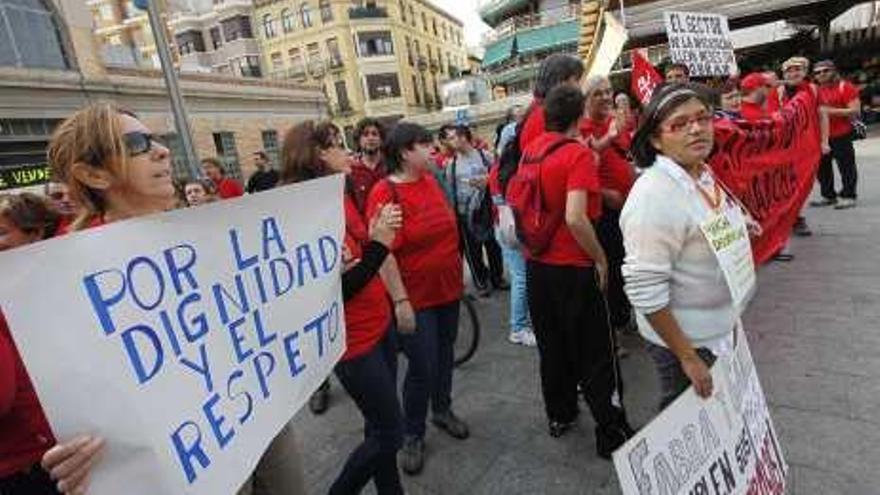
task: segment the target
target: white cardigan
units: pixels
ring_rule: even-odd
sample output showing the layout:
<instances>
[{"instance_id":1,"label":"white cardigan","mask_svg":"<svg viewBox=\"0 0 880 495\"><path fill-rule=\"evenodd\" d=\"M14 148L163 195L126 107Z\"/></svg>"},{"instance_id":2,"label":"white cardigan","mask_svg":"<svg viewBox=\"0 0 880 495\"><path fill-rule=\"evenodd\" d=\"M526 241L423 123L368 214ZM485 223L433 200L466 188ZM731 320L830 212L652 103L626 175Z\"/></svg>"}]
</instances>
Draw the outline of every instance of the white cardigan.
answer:
<instances>
[{"instance_id":1,"label":"white cardigan","mask_svg":"<svg viewBox=\"0 0 880 495\"><path fill-rule=\"evenodd\" d=\"M625 290L635 310L640 333L649 341L657 345L666 346L645 317L668 306L683 331L695 347L706 347L717 351L725 348L739 317L739 313L734 307L731 294L717 260L699 226L711 212L700 196L694 183L685 170L665 156L658 156L653 166L646 170L636 182L622 211L620 225L623 233L626 255L622 270L625 281ZM707 172L701 180L712 181L711 176Z\"/></svg>"}]
</instances>

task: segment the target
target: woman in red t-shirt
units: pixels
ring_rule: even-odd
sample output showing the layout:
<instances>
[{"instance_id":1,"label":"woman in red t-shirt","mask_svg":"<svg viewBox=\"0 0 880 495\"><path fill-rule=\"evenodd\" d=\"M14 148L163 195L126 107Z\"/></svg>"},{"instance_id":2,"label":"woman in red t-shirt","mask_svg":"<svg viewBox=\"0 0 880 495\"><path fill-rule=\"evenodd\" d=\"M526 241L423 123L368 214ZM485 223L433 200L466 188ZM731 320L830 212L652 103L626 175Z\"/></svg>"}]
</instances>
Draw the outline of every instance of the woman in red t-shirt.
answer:
<instances>
[{"instance_id":1,"label":"woman in red t-shirt","mask_svg":"<svg viewBox=\"0 0 880 495\"><path fill-rule=\"evenodd\" d=\"M400 123L390 132L385 144L389 177L375 185L368 200L368 215L373 215L388 202L399 204L403 213L403 225L392 246L392 262L398 265L404 293L393 294L396 313L399 319L415 311L416 333L400 336L409 362L403 392L403 400L406 419L402 463L403 470L411 474L417 473L423 468L425 424L429 399L433 410L432 422L455 438L463 439L469 435L467 425L455 416L451 409L451 395L453 364L453 345L457 333L460 301L463 290L462 260L459 253L459 239L455 215L442 189L430 171L431 136L423 127L409 123Z\"/></svg>"},{"instance_id":2,"label":"woman in red t-shirt","mask_svg":"<svg viewBox=\"0 0 880 495\"><path fill-rule=\"evenodd\" d=\"M384 284L378 274L401 223L401 208L388 202L377 207L368 229L356 204L353 187L349 182L344 200L346 227L343 257L346 265L342 280L343 295L345 302L346 340L347 350L335 368L336 375L360 410L367 426L363 442L354 450L329 491L330 495L359 493L370 480L374 480L379 494L403 494L396 459L402 436L402 416L396 389L396 350L393 340L391 307ZM355 160L334 140L330 124L317 124L307 121L293 127L286 135L282 153L281 184L288 184L337 173L350 174Z\"/></svg>"},{"instance_id":3,"label":"woman in red t-shirt","mask_svg":"<svg viewBox=\"0 0 880 495\"><path fill-rule=\"evenodd\" d=\"M55 441L22 360L17 350L2 312L0 312L0 494L57 494L55 484L39 463L45 453ZM0 251L11 249L52 237L61 217L44 199L32 194L25 193L17 195L0 195Z\"/></svg>"},{"instance_id":4,"label":"woman in red t-shirt","mask_svg":"<svg viewBox=\"0 0 880 495\"><path fill-rule=\"evenodd\" d=\"M547 218L563 218L563 222L557 229L547 249L539 253L529 252L527 264L527 286L530 312L539 349L542 390L551 437L559 437L572 427L578 414L578 391L579 385L596 421L596 444L598 454L606 459L633 434L621 404L622 384L615 354L613 333L609 327L603 294L607 279L608 261L591 224L601 216L600 185L592 150L578 142L557 146L561 140L578 136L578 122L583 113L585 98L580 89L560 86L550 91L544 103L547 130L523 150L524 160L540 162L540 179L541 197Z\"/></svg>"},{"instance_id":5,"label":"woman in red t-shirt","mask_svg":"<svg viewBox=\"0 0 880 495\"><path fill-rule=\"evenodd\" d=\"M629 192L635 180L634 169L627 156L631 141L626 122L622 122L613 114L613 92L609 78L602 76L593 76L585 82L586 116L581 120L580 129L582 136L599 157L599 177L603 200L603 214L597 225L597 232L607 256L609 265L607 297L612 328L621 328L630 325L632 320L631 307L625 294L621 269L625 255L622 234L619 225L620 213Z\"/></svg>"}]
</instances>

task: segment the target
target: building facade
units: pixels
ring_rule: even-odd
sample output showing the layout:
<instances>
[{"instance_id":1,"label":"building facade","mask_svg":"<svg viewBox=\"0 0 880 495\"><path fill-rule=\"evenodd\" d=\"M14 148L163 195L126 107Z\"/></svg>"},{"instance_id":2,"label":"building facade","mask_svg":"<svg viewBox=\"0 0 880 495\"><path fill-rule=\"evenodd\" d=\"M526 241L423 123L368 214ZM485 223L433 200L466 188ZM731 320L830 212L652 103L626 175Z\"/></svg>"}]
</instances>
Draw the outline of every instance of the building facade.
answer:
<instances>
[{"instance_id":1,"label":"building facade","mask_svg":"<svg viewBox=\"0 0 880 495\"><path fill-rule=\"evenodd\" d=\"M504 88L506 95L526 94L532 90L540 61L554 53L566 53L577 54L581 24L582 0L480 0L478 7L479 16L493 29L482 38L485 51L482 62L483 73L494 86Z\"/></svg>"},{"instance_id":2,"label":"building facade","mask_svg":"<svg viewBox=\"0 0 880 495\"><path fill-rule=\"evenodd\" d=\"M0 0L0 24L16 18L10 30L0 30L0 104L0 189L15 189L39 184L47 179L46 148L50 135L59 122L87 103L102 100L114 101L136 112L152 131L166 140L173 154L176 176L185 177L189 171L174 125L164 81L158 70L121 68L106 64L98 40L94 35L91 11L82 8L81 0ZM253 172L252 153L264 149L276 159L284 133L291 126L303 120L326 118L326 102L320 87L289 82L234 78L216 74L182 75L180 85L188 112L196 148L200 157L218 156L225 162L231 175L245 179Z\"/></svg>"},{"instance_id":3,"label":"building facade","mask_svg":"<svg viewBox=\"0 0 880 495\"><path fill-rule=\"evenodd\" d=\"M334 119L349 135L357 120L367 115L393 122L405 116L437 110L442 106L440 86L447 80L458 76L467 65L462 22L425 0L352 1L348 0L255 0L256 37L259 41L267 74L272 79L319 83L327 96Z\"/></svg>"},{"instance_id":4,"label":"building facade","mask_svg":"<svg viewBox=\"0 0 880 495\"><path fill-rule=\"evenodd\" d=\"M128 67L160 68L161 67L147 13L136 8L132 0L86 0L86 4L92 15L94 32L100 47L100 52L106 64L113 66ZM169 6L166 0L160 0L160 6L163 11Z\"/></svg>"}]
</instances>

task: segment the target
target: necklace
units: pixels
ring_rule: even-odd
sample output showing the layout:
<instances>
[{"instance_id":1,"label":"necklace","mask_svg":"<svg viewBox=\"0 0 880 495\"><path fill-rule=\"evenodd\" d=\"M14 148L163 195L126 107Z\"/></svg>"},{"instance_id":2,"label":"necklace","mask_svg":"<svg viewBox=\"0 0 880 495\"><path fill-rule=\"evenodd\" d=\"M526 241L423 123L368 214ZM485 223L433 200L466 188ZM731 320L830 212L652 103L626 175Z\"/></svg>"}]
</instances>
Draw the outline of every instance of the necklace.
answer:
<instances>
[{"instance_id":1,"label":"necklace","mask_svg":"<svg viewBox=\"0 0 880 495\"><path fill-rule=\"evenodd\" d=\"M713 189L711 193L700 183L703 182L699 179L692 178L697 189L703 199L709 208L713 211L717 211L720 209L724 196L723 191L718 181L713 179ZM704 173L708 173L710 178L713 176L708 171L704 171Z\"/></svg>"}]
</instances>

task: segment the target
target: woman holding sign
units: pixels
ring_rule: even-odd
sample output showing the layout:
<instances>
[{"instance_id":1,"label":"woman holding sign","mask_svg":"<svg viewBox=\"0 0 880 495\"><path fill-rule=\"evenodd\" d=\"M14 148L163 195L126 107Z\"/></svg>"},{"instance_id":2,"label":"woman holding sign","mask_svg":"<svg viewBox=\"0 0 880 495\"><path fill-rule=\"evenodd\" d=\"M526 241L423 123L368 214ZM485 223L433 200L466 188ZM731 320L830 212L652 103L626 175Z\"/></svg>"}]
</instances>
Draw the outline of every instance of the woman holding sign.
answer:
<instances>
[{"instance_id":1,"label":"woman holding sign","mask_svg":"<svg viewBox=\"0 0 880 495\"><path fill-rule=\"evenodd\" d=\"M343 257L345 265L342 281L343 296L345 300L346 352L334 369L337 377L360 409L365 421L365 439L349 457L342 471L330 488L330 495L358 494L370 480L374 481L380 495L397 495L403 493L398 470L396 456L402 439L402 416L396 390L396 349L393 344L393 327L392 310L385 286L378 274L402 221L399 206L384 204L371 219L368 227L355 204L353 188L349 182L344 201L346 229ZM307 121L293 127L285 137L282 155L281 183L287 184L338 173L350 174L355 160L343 149L332 124L317 124Z\"/></svg>"},{"instance_id":2,"label":"woman holding sign","mask_svg":"<svg viewBox=\"0 0 880 495\"><path fill-rule=\"evenodd\" d=\"M739 323L739 317L755 286L755 275L749 235L748 215L715 177L706 164L713 147L713 108L698 87L686 84L664 86L654 94L635 137L632 150L638 166L646 170L632 189L621 215L621 226L627 255L623 269L627 295L635 308L640 332L647 341L648 350L655 362L661 380L662 410L692 383L698 395L705 398L712 395L713 385L709 368L718 355L732 351L734 330Z\"/></svg>"},{"instance_id":3,"label":"woman holding sign","mask_svg":"<svg viewBox=\"0 0 880 495\"><path fill-rule=\"evenodd\" d=\"M48 155L53 168L53 176L66 181L72 196L82 208L79 217L71 224L74 231L113 222L162 212L172 208L176 200L169 150L154 139L150 131L134 114L109 103L96 103L82 109L59 125L50 143ZM239 494L251 494L254 486L260 485L259 494L301 494L305 492L300 461L292 429L288 425L277 435L259 461L252 477L241 490ZM89 434L54 446L43 455L42 464L54 480L59 491L74 494L85 494L91 467L97 461L103 442L99 437ZM38 406L30 410L32 418L42 414ZM26 491L31 494L52 492Z\"/></svg>"}]
</instances>

